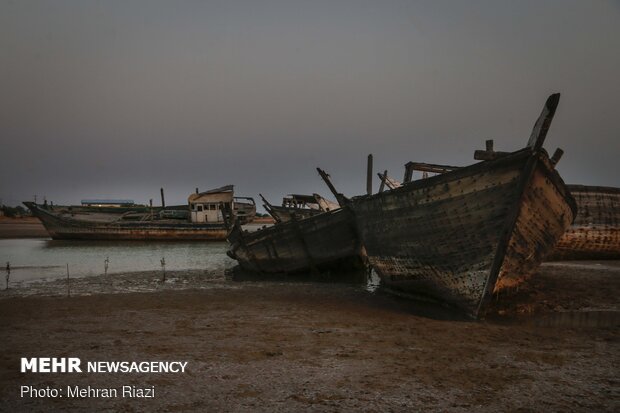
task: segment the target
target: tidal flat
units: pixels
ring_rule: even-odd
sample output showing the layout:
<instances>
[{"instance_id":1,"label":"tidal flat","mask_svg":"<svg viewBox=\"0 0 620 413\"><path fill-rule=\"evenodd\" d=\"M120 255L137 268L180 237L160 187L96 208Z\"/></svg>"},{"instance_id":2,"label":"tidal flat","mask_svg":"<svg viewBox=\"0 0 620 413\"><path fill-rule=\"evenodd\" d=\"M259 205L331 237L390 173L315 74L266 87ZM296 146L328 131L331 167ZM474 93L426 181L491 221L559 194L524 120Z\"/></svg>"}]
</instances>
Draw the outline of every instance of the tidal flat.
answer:
<instances>
[{"instance_id":1,"label":"tidal flat","mask_svg":"<svg viewBox=\"0 0 620 413\"><path fill-rule=\"evenodd\" d=\"M58 294L49 291L25 297L10 291L0 299L0 323L3 332L0 347L0 410L14 411L87 410L141 411L488 411L620 411L620 330L613 317L604 323L542 324L537 321L554 314L602 311L618 315L620 291L620 266L618 262L545 264L531 282L509 297L500 296L484 321L470 321L447 309L414 302L352 284L235 281L228 279L202 281L192 272L171 273L166 283L148 291L116 293L112 290L92 290L93 281L84 282L82 291L76 289L71 297L62 296L62 280L55 280ZM188 362L185 374L20 374L19 358L24 357L78 357L83 360L180 360ZM100 388L155 387L157 397L146 400L115 398L19 398L19 386L90 386ZM158 273L115 275L117 289L126 282L155 284Z\"/></svg>"}]
</instances>

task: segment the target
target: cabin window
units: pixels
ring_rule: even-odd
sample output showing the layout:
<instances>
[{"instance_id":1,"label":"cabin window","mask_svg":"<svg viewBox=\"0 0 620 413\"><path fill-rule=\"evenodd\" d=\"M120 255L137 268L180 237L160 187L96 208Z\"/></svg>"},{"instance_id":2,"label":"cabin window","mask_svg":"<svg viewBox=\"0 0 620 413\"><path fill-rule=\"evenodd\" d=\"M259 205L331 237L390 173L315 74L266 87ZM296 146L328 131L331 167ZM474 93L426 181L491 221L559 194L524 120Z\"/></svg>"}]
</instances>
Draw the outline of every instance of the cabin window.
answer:
<instances>
[{"instance_id":1,"label":"cabin window","mask_svg":"<svg viewBox=\"0 0 620 413\"><path fill-rule=\"evenodd\" d=\"M198 212L203 211L203 205L197 205L198 211L200 211Z\"/></svg>"}]
</instances>

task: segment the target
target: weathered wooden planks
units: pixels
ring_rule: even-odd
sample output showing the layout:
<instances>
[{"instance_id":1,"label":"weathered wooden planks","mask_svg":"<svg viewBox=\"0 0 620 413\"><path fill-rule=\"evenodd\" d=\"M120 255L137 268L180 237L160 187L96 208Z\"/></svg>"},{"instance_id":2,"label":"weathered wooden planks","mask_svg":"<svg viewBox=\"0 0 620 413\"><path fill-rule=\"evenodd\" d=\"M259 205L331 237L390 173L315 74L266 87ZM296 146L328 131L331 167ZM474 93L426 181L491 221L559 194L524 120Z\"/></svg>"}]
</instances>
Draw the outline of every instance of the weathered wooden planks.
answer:
<instances>
[{"instance_id":1,"label":"weathered wooden planks","mask_svg":"<svg viewBox=\"0 0 620 413\"><path fill-rule=\"evenodd\" d=\"M315 193L311 195L291 195L284 197L281 206L272 205L261 193L259 195L263 201L263 205L266 210L275 220L278 223L288 222L294 218L298 219L302 219L317 215L332 210L338 209L339 205L324 198L320 195Z\"/></svg>"},{"instance_id":2,"label":"weathered wooden planks","mask_svg":"<svg viewBox=\"0 0 620 413\"><path fill-rule=\"evenodd\" d=\"M459 306L474 316L478 314L480 305L496 288L495 280L500 279L499 288L517 273L519 278L530 275L573 219L572 210L559 177L550 177L555 173L545 160L546 154L542 154L532 163L532 152L527 149L502 158L473 165L427 179L417 180L393 190L370 196L352 198L351 206L371 264L387 286L421 295L432 296ZM535 169L524 188L522 182L527 165ZM520 206L513 224L507 226L507 221L516 204ZM494 262L500 262L495 270Z\"/></svg>"},{"instance_id":3,"label":"weathered wooden planks","mask_svg":"<svg viewBox=\"0 0 620 413\"><path fill-rule=\"evenodd\" d=\"M491 141L487 141L487 150L480 154L487 161L461 168L415 163L407 163L403 185L387 192L353 198L350 203L370 263L388 287L416 294L431 296L458 306L474 317L479 315L494 292L515 284L533 273L573 220L577 205L554 168L560 154L551 160L542 146L559 101L559 93L549 97L534 127L526 148L512 153L494 153ZM413 169L441 174L412 182Z\"/></svg>"},{"instance_id":4,"label":"weathered wooden planks","mask_svg":"<svg viewBox=\"0 0 620 413\"><path fill-rule=\"evenodd\" d=\"M577 215L573 224L560 239L548 260L599 259L620 259L620 188L577 185L568 185L569 189L576 200L578 207Z\"/></svg>"},{"instance_id":5,"label":"weathered wooden planks","mask_svg":"<svg viewBox=\"0 0 620 413\"><path fill-rule=\"evenodd\" d=\"M357 236L354 221L350 211L344 208L299 220L295 219L251 233L244 232L238 226L233 229L228 238L231 245L228 255L237 260L243 269L266 273L291 273L309 271L320 271L336 269L347 270L362 268L361 245Z\"/></svg>"}]
</instances>

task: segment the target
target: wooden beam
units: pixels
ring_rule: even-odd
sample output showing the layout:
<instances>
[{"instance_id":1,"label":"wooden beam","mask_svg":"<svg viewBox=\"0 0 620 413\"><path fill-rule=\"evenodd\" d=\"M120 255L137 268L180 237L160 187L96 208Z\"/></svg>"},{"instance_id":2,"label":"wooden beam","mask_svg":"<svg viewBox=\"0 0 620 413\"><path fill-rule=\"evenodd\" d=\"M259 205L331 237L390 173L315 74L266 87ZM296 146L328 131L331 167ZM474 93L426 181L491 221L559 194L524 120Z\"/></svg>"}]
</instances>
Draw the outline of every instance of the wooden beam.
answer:
<instances>
[{"instance_id":1,"label":"wooden beam","mask_svg":"<svg viewBox=\"0 0 620 413\"><path fill-rule=\"evenodd\" d=\"M338 192L332 183L329 175L323 170L317 167L317 171L332 193L335 197L339 205L343 208L347 203L348 199L342 194Z\"/></svg>"},{"instance_id":2,"label":"wooden beam","mask_svg":"<svg viewBox=\"0 0 620 413\"><path fill-rule=\"evenodd\" d=\"M412 170L409 166L409 163L405 164L405 172L403 180L403 183L406 183L411 182L413 175L413 168Z\"/></svg>"},{"instance_id":3,"label":"wooden beam","mask_svg":"<svg viewBox=\"0 0 620 413\"><path fill-rule=\"evenodd\" d=\"M385 180L387 176L387 171L386 169L383 175L380 173L377 174L380 180L380 185L379 190L378 192L380 193L384 191L385 184Z\"/></svg>"},{"instance_id":4,"label":"wooden beam","mask_svg":"<svg viewBox=\"0 0 620 413\"><path fill-rule=\"evenodd\" d=\"M486 151L489 152L493 152L494 141L491 139L487 140L486 141Z\"/></svg>"},{"instance_id":5,"label":"wooden beam","mask_svg":"<svg viewBox=\"0 0 620 413\"><path fill-rule=\"evenodd\" d=\"M557 164L561 158L564 152L561 148L557 148L550 159L551 162L553 166L557 165Z\"/></svg>"},{"instance_id":6,"label":"wooden beam","mask_svg":"<svg viewBox=\"0 0 620 413\"><path fill-rule=\"evenodd\" d=\"M263 206L270 216L272 216L277 223L281 222L281 220L279 216L273 212L272 206L266 199L263 195L259 193L259 195L261 198L263 202Z\"/></svg>"},{"instance_id":7,"label":"wooden beam","mask_svg":"<svg viewBox=\"0 0 620 413\"><path fill-rule=\"evenodd\" d=\"M476 150L474 153L474 159L477 160L481 160L485 161L489 160L493 160L510 154L510 152L492 151L480 150Z\"/></svg>"},{"instance_id":8,"label":"wooden beam","mask_svg":"<svg viewBox=\"0 0 620 413\"><path fill-rule=\"evenodd\" d=\"M369 153L367 160L367 186L366 190L368 196L372 194L372 189L373 159L373 155Z\"/></svg>"},{"instance_id":9,"label":"wooden beam","mask_svg":"<svg viewBox=\"0 0 620 413\"><path fill-rule=\"evenodd\" d=\"M396 180L392 178L389 177L386 170L384 174L378 173L379 178L381 179L382 185L386 185L388 189L395 189L401 186L402 186L402 184Z\"/></svg>"},{"instance_id":10,"label":"wooden beam","mask_svg":"<svg viewBox=\"0 0 620 413\"><path fill-rule=\"evenodd\" d=\"M418 171L436 173L440 174L453 171L459 169L460 167L444 165L423 163L417 162L410 162L406 164L406 170L411 172L408 174L406 174L406 179L408 176L410 182L413 170Z\"/></svg>"},{"instance_id":11,"label":"wooden beam","mask_svg":"<svg viewBox=\"0 0 620 413\"><path fill-rule=\"evenodd\" d=\"M560 93L556 93L551 95L550 95L545 104L541 113L534 126L526 147L528 147L535 151L539 151L542 147L552 121L560 99Z\"/></svg>"},{"instance_id":12,"label":"wooden beam","mask_svg":"<svg viewBox=\"0 0 620 413\"><path fill-rule=\"evenodd\" d=\"M266 199L263 195L259 193L259 197L260 196L262 200L265 205L266 206L270 207L272 206Z\"/></svg>"}]
</instances>

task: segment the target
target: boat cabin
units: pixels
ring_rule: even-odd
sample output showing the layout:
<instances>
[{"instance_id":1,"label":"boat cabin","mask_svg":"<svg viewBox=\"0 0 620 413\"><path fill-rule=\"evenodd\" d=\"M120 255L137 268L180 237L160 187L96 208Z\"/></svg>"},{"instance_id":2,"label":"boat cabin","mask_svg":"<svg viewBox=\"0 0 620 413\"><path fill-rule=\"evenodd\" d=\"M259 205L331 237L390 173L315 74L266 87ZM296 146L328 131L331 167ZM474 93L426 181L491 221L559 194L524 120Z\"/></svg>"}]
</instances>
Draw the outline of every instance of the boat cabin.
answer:
<instances>
[{"instance_id":1,"label":"boat cabin","mask_svg":"<svg viewBox=\"0 0 620 413\"><path fill-rule=\"evenodd\" d=\"M118 199L85 199L80 201L82 206L95 207L130 207L135 205L134 200Z\"/></svg>"},{"instance_id":2,"label":"boat cabin","mask_svg":"<svg viewBox=\"0 0 620 413\"><path fill-rule=\"evenodd\" d=\"M190 218L192 223L217 223L226 222L233 208L233 185L229 185L204 192L197 192L188 196L188 201L190 213Z\"/></svg>"}]
</instances>

